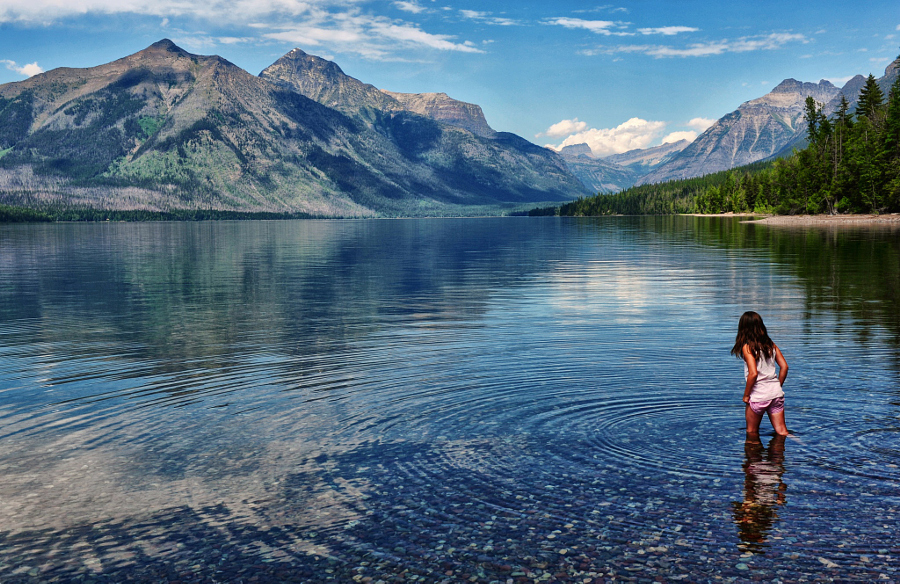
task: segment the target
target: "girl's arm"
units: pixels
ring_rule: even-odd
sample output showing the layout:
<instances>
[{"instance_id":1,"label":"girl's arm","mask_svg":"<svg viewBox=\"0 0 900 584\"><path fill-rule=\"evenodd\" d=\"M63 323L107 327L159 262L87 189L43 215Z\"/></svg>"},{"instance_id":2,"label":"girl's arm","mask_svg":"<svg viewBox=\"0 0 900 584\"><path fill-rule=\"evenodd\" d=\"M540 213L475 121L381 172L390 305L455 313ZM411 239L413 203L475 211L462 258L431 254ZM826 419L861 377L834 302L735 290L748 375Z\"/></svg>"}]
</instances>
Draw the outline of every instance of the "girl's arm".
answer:
<instances>
[{"instance_id":1,"label":"girl's arm","mask_svg":"<svg viewBox=\"0 0 900 584\"><path fill-rule=\"evenodd\" d=\"M783 355L777 345L775 347L775 358L777 363L779 367L779 382L782 386L786 379L788 371L788 365Z\"/></svg>"},{"instance_id":2,"label":"girl's arm","mask_svg":"<svg viewBox=\"0 0 900 584\"><path fill-rule=\"evenodd\" d=\"M742 356L747 365L748 371L743 398L744 403L749 403L751 393L752 389L756 382L758 374L756 364L756 360L750 350L749 346L745 344L742 349Z\"/></svg>"}]
</instances>

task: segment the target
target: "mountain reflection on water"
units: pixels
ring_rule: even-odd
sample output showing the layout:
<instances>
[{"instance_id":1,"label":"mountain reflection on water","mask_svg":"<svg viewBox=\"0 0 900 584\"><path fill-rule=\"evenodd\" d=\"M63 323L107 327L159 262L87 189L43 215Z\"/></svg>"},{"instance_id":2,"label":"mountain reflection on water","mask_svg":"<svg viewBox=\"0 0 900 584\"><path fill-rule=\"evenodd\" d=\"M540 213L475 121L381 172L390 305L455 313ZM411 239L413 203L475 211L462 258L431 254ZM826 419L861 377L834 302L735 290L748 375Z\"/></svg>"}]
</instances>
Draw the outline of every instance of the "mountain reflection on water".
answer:
<instances>
[{"instance_id":1,"label":"mountain reflection on water","mask_svg":"<svg viewBox=\"0 0 900 584\"><path fill-rule=\"evenodd\" d=\"M627 578L702 581L752 577L764 580L834 579L861 582L898 578L896 533L900 483L898 239L889 231L780 230L725 218L586 218L25 225L0 227L0 516L0 581L19 582L61 579L257 581L601 581ZM744 444L741 365L728 355L740 313L759 309L791 365L785 412L796 439L766 446Z\"/></svg>"}]
</instances>

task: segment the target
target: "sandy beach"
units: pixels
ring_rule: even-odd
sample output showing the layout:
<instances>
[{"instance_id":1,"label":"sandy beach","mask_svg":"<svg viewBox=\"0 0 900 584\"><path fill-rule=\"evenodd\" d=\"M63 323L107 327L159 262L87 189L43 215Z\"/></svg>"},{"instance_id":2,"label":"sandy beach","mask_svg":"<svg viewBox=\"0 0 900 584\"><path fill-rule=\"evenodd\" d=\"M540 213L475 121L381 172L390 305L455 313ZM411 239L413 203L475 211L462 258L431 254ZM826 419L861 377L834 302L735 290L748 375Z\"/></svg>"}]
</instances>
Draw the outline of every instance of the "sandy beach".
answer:
<instances>
[{"instance_id":1,"label":"sandy beach","mask_svg":"<svg viewBox=\"0 0 900 584\"><path fill-rule=\"evenodd\" d=\"M893 227L900 227L900 214L875 215L871 214L850 214L846 215L778 215L768 216L760 219L744 221L748 223L757 223L776 226L802 227L811 226L845 226L850 227L873 226L880 227L884 226Z\"/></svg>"}]
</instances>

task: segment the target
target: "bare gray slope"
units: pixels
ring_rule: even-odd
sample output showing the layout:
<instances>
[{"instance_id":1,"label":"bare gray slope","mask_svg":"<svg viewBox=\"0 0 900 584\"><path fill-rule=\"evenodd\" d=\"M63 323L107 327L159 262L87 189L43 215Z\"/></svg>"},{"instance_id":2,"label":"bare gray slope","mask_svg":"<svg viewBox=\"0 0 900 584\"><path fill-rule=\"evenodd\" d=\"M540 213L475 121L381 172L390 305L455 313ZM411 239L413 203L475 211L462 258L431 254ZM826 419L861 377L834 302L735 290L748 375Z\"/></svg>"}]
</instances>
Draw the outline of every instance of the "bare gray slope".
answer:
<instances>
[{"instance_id":1,"label":"bare gray slope","mask_svg":"<svg viewBox=\"0 0 900 584\"><path fill-rule=\"evenodd\" d=\"M480 106L450 98L446 93L421 93L417 94L390 92L386 90L381 90L387 95L393 98L409 111L423 115L438 121L466 129L477 135L484 137L493 137L496 133L489 125Z\"/></svg>"},{"instance_id":2,"label":"bare gray slope","mask_svg":"<svg viewBox=\"0 0 900 584\"><path fill-rule=\"evenodd\" d=\"M440 122L462 128L482 137L493 137L496 133L488 124L480 106L456 100L443 93L399 93L382 90L345 74L337 64L299 49L294 49L261 72L260 77L289 88L324 105L355 115L366 115L366 110L397 111L406 111L418 114Z\"/></svg>"},{"instance_id":3,"label":"bare gray slope","mask_svg":"<svg viewBox=\"0 0 900 584\"><path fill-rule=\"evenodd\" d=\"M590 147L586 144L578 144L564 147L560 152L568 167L583 184L594 193L609 193L621 191L633 185L639 175L633 170L607 160L594 158Z\"/></svg>"},{"instance_id":4,"label":"bare gray slope","mask_svg":"<svg viewBox=\"0 0 900 584\"><path fill-rule=\"evenodd\" d=\"M803 129L804 120L803 109L806 97L811 95L817 102L827 103L840 92L828 81L823 80L818 83L803 83L793 79L787 79L765 96L744 103L735 111L721 118L676 156L639 180L638 184L656 183L674 179L688 178L728 169L765 159L777 153L795 138Z\"/></svg>"},{"instance_id":5,"label":"bare gray slope","mask_svg":"<svg viewBox=\"0 0 900 584\"><path fill-rule=\"evenodd\" d=\"M388 111L405 109L401 104L375 87L345 74L341 68L334 62L308 54L296 47L260 73L261 78L290 89L324 105L346 113L358 113L361 109L370 108Z\"/></svg>"},{"instance_id":6,"label":"bare gray slope","mask_svg":"<svg viewBox=\"0 0 900 584\"><path fill-rule=\"evenodd\" d=\"M630 168L633 172L643 175L650 172L659 166L666 163L691 143L683 139L678 141L644 149L635 149L619 154L607 156L602 160Z\"/></svg>"}]
</instances>

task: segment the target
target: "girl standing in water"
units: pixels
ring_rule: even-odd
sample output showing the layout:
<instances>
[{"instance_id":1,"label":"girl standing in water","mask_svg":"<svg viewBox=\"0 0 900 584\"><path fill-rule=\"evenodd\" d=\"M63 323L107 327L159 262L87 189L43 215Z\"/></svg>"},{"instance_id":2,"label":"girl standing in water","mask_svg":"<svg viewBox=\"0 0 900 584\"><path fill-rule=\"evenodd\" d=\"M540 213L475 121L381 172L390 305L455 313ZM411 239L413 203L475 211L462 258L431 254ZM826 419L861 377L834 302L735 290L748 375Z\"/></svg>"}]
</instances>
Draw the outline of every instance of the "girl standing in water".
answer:
<instances>
[{"instance_id":1,"label":"girl standing in water","mask_svg":"<svg viewBox=\"0 0 900 584\"><path fill-rule=\"evenodd\" d=\"M743 358L746 382L743 400L747 405L745 413L748 434L758 434L763 413L767 413L777 435L785 436L789 434L786 427L784 411L784 394L782 386L787 376L788 368L787 362L779 349L770 338L760 315L752 311L747 311L740 318L735 344L731 351L734 356ZM776 363L779 368L776 375Z\"/></svg>"}]
</instances>

